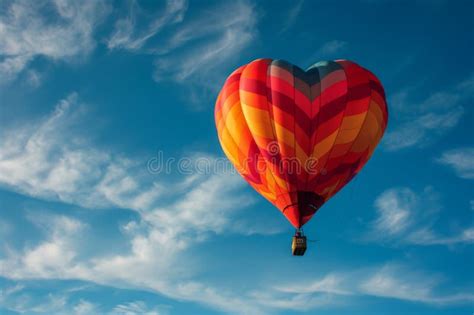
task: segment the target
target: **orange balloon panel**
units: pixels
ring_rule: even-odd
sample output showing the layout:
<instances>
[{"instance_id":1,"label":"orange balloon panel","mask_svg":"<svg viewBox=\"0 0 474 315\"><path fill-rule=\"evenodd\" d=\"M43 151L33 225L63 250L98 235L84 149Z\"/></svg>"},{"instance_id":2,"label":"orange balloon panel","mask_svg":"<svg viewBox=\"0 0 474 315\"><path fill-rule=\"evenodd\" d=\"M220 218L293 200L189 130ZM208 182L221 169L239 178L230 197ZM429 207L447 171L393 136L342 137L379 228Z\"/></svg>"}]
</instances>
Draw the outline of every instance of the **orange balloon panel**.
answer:
<instances>
[{"instance_id":1,"label":"orange balloon panel","mask_svg":"<svg viewBox=\"0 0 474 315\"><path fill-rule=\"evenodd\" d=\"M219 139L224 152L242 176L253 188L277 207L296 228L303 226L323 204L349 182L368 161L381 138L387 125L388 114L383 87L378 79L369 71L352 62L345 60L319 62L305 71L283 60L259 59L237 69L227 79L216 101L215 118Z\"/></svg>"}]
</instances>

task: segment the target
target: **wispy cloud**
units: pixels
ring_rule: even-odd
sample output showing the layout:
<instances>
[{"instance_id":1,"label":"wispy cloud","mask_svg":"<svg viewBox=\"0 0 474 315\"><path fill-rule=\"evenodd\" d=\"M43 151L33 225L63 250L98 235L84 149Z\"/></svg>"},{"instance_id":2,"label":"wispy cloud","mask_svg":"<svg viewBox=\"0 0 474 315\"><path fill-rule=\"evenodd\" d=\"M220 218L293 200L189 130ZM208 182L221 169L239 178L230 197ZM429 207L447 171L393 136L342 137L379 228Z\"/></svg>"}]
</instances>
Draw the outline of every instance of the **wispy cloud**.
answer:
<instances>
[{"instance_id":1,"label":"wispy cloud","mask_svg":"<svg viewBox=\"0 0 474 315\"><path fill-rule=\"evenodd\" d=\"M436 294L434 289L439 285L440 281L439 276L428 275L411 270L405 266L394 264L388 264L371 273L373 274L366 279L362 280L359 289L361 293L374 296L417 302L442 305L461 303L472 303L474 296L473 294L463 292L446 295Z\"/></svg>"},{"instance_id":2,"label":"wispy cloud","mask_svg":"<svg viewBox=\"0 0 474 315\"><path fill-rule=\"evenodd\" d=\"M393 151L414 146L429 144L434 139L444 134L457 125L464 113L464 109L460 107L455 108L441 113L430 113L424 114L413 121L401 124L396 130L387 132L384 138L384 143L387 150Z\"/></svg>"},{"instance_id":3,"label":"wispy cloud","mask_svg":"<svg viewBox=\"0 0 474 315\"><path fill-rule=\"evenodd\" d=\"M416 146L421 147L431 143L445 134L458 124L465 112L465 103L471 99L473 91L473 79L470 77L452 88L436 92L429 96L421 102L416 103L411 100L412 89L403 90L393 95L388 103L397 115L392 117L397 117L398 122L392 124L396 127L388 130L383 141L384 147L389 151L393 151Z\"/></svg>"},{"instance_id":4,"label":"wispy cloud","mask_svg":"<svg viewBox=\"0 0 474 315\"><path fill-rule=\"evenodd\" d=\"M222 72L222 65L227 64L238 57L256 36L256 30L257 16L253 5L246 1L237 1L221 2L214 6L206 8L189 17L184 18L188 3L182 1L168 1L165 9L151 20L135 1L131 3L131 9L127 17L117 21L114 31L107 42L109 49L124 49L143 54L155 56L153 77L157 82L169 80L185 84L188 88L198 86L208 91L215 92L224 78L225 73ZM149 20L148 25L139 27L138 22L144 20ZM202 94L194 89L191 94L191 100L197 100L197 96L192 97L195 93Z\"/></svg>"},{"instance_id":5,"label":"wispy cloud","mask_svg":"<svg viewBox=\"0 0 474 315\"><path fill-rule=\"evenodd\" d=\"M77 133L87 122L87 106L80 102L77 94L73 93L58 103L54 111L47 117L23 126L17 126L11 130L2 130L3 141L0 145L0 185L23 194L41 199L59 201L87 208L103 208L118 207L135 211L141 214L144 219L164 225L168 223L185 231L188 224L192 224L196 230L219 232L229 223L236 224L232 231L240 231L242 222L229 219L228 214L232 216L232 205L238 204L243 208L254 201L250 197L233 193L245 187L242 180L237 174L230 172L200 172L181 176L165 184L146 171L146 161L136 161L119 154L96 148L85 133L81 135ZM189 161L205 161L211 165L218 162L217 157L203 153L195 153L188 158ZM215 209L214 215L210 215L208 209ZM179 195L174 203L171 197Z\"/></svg>"},{"instance_id":6,"label":"wispy cloud","mask_svg":"<svg viewBox=\"0 0 474 315\"><path fill-rule=\"evenodd\" d=\"M154 78L159 81L169 77L179 82L183 82L189 78L198 79L211 74L222 64L237 56L251 41L255 35L256 16L253 6L245 2L233 2L223 4L207 12L207 14L185 23L168 39L162 47L158 47L156 52L161 55L155 61L155 71ZM189 49L184 49L188 43L193 43L193 47Z\"/></svg>"},{"instance_id":7,"label":"wispy cloud","mask_svg":"<svg viewBox=\"0 0 474 315\"><path fill-rule=\"evenodd\" d=\"M280 29L280 34L285 32L291 28L294 24L295 23L297 18L300 14L303 8L304 0L299 0L294 3L292 3L292 6L288 11L285 21L281 30Z\"/></svg>"},{"instance_id":8,"label":"wispy cloud","mask_svg":"<svg viewBox=\"0 0 474 315\"><path fill-rule=\"evenodd\" d=\"M474 296L470 293L442 291L443 275L419 272L411 266L394 263L369 266L362 268L335 270L327 274L313 276L295 285L293 280L288 282L279 282L278 278L265 285L256 285L247 291L236 288L221 288L194 281L189 281L176 275L183 272L182 267L190 268L183 256L165 270L160 260L170 253L156 247L152 250L161 250L154 259L154 263L149 265L145 262L150 253L146 251L135 251L134 266L121 259L95 257L89 260L76 258L75 264L65 261L58 274L53 266L50 273L25 273L24 266L20 261L8 266L13 272L9 277L20 279L67 279L72 278L125 288L138 288L160 293L176 299L197 302L226 313L237 314L271 314L284 310L305 311L326 308L336 309L346 306L357 299L366 296L396 299L406 301L437 305L455 305L472 303ZM114 314L133 312L139 313L144 310L162 314L162 307L149 307L141 301L119 304L110 312ZM67 309L68 296L54 296L62 302L53 304L62 309ZM86 309L99 306L89 302L75 304L75 309ZM53 310L52 303L42 303L41 308ZM133 246L145 248L147 242L137 241ZM5 267L5 260L0 260L0 267ZM77 245L72 249L82 251ZM25 252L25 256L35 248ZM69 274L64 272L69 268ZM104 261L108 259L109 265ZM111 268L108 272L105 268Z\"/></svg>"},{"instance_id":9,"label":"wispy cloud","mask_svg":"<svg viewBox=\"0 0 474 315\"><path fill-rule=\"evenodd\" d=\"M2 134L5 140L0 146L0 181L2 185L31 196L62 201L92 207L97 207L117 204L121 200L113 200L107 196L107 178L119 169L132 169L131 162L119 157L114 158L108 153L89 147L84 140L85 135L80 136L72 132L79 121L84 106L79 103L77 94L73 93L66 98L60 101L51 115L39 121L10 130L4 130ZM125 175L120 178L116 177L116 186L128 181Z\"/></svg>"},{"instance_id":10,"label":"wispy cloud","mask_svg":"<svg viewBox=\"0 0 474 315\"><path fill-rule=\"evenodd\" d=\"M26 68L31 61L40 56L56 60L70 60L74 57L83 56L89 53L95 46L95 41L93 37L96 25L102 21L109 11L107 5L94 1L81 3L59 0L53 1L15 1L4 4L0 16L0 54L1 58L0 67L0 84L10 81Z\"/></svg>"},{"instance_id":11,"label":"wispy cloud","mask_svg":"<svg viewBox=\"0 0 474 315\"><path fill-rule=\"evenodd\" d=\"M4 274L7 270L13 272L7 276L14 278L18 276L27 278L32 277L49 277L54 270L58 278L63 278L70 268L75 269L72 266L73 262L76 257L75 247L77 234L83 232L86 226L81 222L66 216L56 216L40 214L41 215L34 215L34 223L39 225L46 237L38 246L29 249L22 256L14 253L14 249L10 249L10 259L7 261L0 261L0 269ZM15 274L14 270L19 273ZM16 267L22 266L20 269Z\"/></svg>"},{"instance_id":12,"label":"wispy cloud","mask_svg":"<svg viewBox=\"0 0 474 315\"><path fill-rule=\"evenodd\" d=\"M412 224L414 219L412 213L414 208L418 206L418 198L414 192L407 188L403 188L399 189L393 189L385 192L375 200L375 204L378 213L378 217L374 223L374 228L381 234L388 233L389 236L398 235L405 230Z\"/></svg>"},{"instance_id":13,"label":"wispy cloud","mask_svg":"<svg viewBox=\"0 0 474 315\"><path fill-rule=\"evenodd\" d=\"M451 167L459 177L466 179L474 179L474 148L461 148L447 151L442 154L436 161L447 166Z\"/></svg>"},{"instance_id":14,"label":"wispy cloud","mask_svg":"<svg viewBox=\"0 0 474 315\"><path fill-rule=\"evenodd\" d=\"M28 84L32 87L38 87L41 83L42 79L42 75L37 71L32 69L33 70L28 70L26 73L26 80Z\"/></svg>"},{"instance_id":15,"label":"wispy cloud","mask_svg":"<svg viewBox=\"0 0 474 315\"><path fill-rule=\"evenodd\" d=\"M28 294L22 292L5 294L0 289L0 306L2 311L6 309L9 314L53 314L58 315L75 314L73 310L68 308L67 301L67 296L60 294L47 294L41 297L41 299L37 299Z\"/></svg>"},{"instance_id":16,"label":"wispy cloud","mask_svg":"<svg viewBox=\"0 0 474 315\"><path fill-rule=\"evenodd\" d=\"M320 47L307 59L306 64L311 65L316 62L320 60L325 60L336 59L341 57L339 54L345 50L348 44L346 41L339 40L335 39L322 43Z\"/></svg>"},{"instance_id":17,"label":"wispy cloud","mask_svg":"<svg viewBox=\"0 0 474 315\"><path fill-rule=\"evenodd\" d=\"M409 188L405 187L390 189L384 192L376 199L375 204L377 212L377 217L371 224L371 230L367 238L373 241L396 243L402 243L416 245L451 245L461 243L474 243L474 227L467 227L463 230L459 231L453 235L441 235L433 229L436 222L441 208L437 195L431 187L427 187L422 193L418 194Z\"/></svg>"},{"instance_id":18,"label":"wispy cloud","mask_svg":"<svg viewBox=\"0 0 474 315\"><path fill-rule=\"evenodd\" d=\"M133 301L135 302L130 302L126 304L122 304L118 305L113 309L111 313L119 315L133 315L137 314L157 315L164 314L164 312L160 312L158 309L152 308L154 309L149 309L145 302L141 301Z\"/></svg>"},{"instance_id":19,"label":"wispy cloud","mask_svg":"<svg viewBox=\"0 0 474 315\"><path fill-rule=\"evenodd\" d=\"M323 44L321 48L319 49L318 53L321 55L331 55L335 54L339 52L347 46L347 42L339 40L333 40Z\"/></svg>"},{"instance_id":20,"label":"wispy cloud","mask_svg":"<svg viewBox=\"0 0 474 315\"><path fill-rule=\"evenodd\" d=\"M358 269L333 272L321 278L314 280L304 280L297 285L290 283L284 283L263 292L254 292L253 296L262 303L278 309L310 310L317 308L340 308L353 300L363 296L368 296L395 299L406 301L438 305L444 305L470 303L474 300L474 294L460 292L448 293L439 291L442 281L442 276L437 274L428 274L421 272L402 264L392 262L378 266L374 266Z\"/></svg>"},{"instance_id":21,"label":"wispy cloud","mask_svg":"<svg viewBox=\"0 0 474 315\"><path fill-rule=\"evenodd\" d=\"M301 294L322 293L327 293L341 295L352 295L351 291L346 290L342 285L345 277L341 274L333 273L329 273L322 278L305 284L304 286L292 284L294 285L278 286L274 288L277 290L286 293L297 293Z\"/></svg>"},{"instance_id":22,"label":"wispy cloud","mask_svg":"<svg viewBox=\"0 0 474 315\"><path fill-rule=\"evenodd\" d=\"M100 313L97 305L86 300L82 299L77 303L77 304L73 306L73 314L78 315L87 315Z\"/></svg>"},{"instance_id":23,"label":"wispy cloud","mask_svg":"<svg viewBox=\"0 0 474 315\"><path fill-rule=\"evenodd\" d=\"M194 301L227 311L243 309L253 312L243 300L202 283L186 280L189 275L196 272L194 264L186 256L186 249L205 240L212 234L235 233L249 234L241 226L250 226L238 216L238 209L244 209L253 202L252 198L242 193L243 181L237 174L195 174L178 178L176 184L163 184L147 177L137 162L94 147L88 139L73 132L83 121L85 111L79 102L75 93L60 102L49 117L4 132L4 141L0 147L0 181L4 187L39 199L56 200L86 208L119 207L134 211L139 217L123 224L121 230L129 245L129 251L86 258L86 248L78 242L79 238L89 226L78 219L65 216L44 216L32 214L29 219L45 234L45 238L37 244L20 249L8 249L0 263L1 276L17 279L80 279L104 284L143 288L175 298ZM215 157L200 155L195 157L212 161ZM161 198L164 190L167 198ZM257 228L259 234L266 231Z\"/></svg>"},{"instance_id":24,"label":"wispy cloud","mask_svg":"<svg viewBox=\"0 0 474 315\"><path fill-rule=\"evenodd\" d=\"M10 234L13 228L11 224L8 223L3 220L0 219L0 237L5 238L6 238L6 236Z\"/></svg>"},{"instance_id":25,"label":"wispy cloud","mask_svg":"<svg viewBox=\"0 0 474 315\"><path fill-rule=\"evenodd\" d=\"M183 0L174 1L168 0L162 12L149 16L141 8L136 0L131 0L129 3L128 16L117 20L113 32L107 40L107 47L110 49L118 49L137 50L142 48L146 43L160 32L164 28L176 23L182 22L187 8L187 1ZM144 20L148 20L148 24L143 27L145 29L139 29Z\"/></svg>"},{"instance_id":26,"label":"wispy cloud","mask_svg":"<svg viewBox=\"0 0 474 315\"><path fill-rule=\"evenodd\" d=\"M15 285L4 290L0 290L0 310L7 310L13 314L37 314L60 315L89 315L93 314L114 315L169 315L168 307L164 305L151 306L142 301L138 301L128 302L110 307L81 298L78 300L68 292L42 294L37 292L33 292L22 286Z\"/></svg>"}]
</instances>

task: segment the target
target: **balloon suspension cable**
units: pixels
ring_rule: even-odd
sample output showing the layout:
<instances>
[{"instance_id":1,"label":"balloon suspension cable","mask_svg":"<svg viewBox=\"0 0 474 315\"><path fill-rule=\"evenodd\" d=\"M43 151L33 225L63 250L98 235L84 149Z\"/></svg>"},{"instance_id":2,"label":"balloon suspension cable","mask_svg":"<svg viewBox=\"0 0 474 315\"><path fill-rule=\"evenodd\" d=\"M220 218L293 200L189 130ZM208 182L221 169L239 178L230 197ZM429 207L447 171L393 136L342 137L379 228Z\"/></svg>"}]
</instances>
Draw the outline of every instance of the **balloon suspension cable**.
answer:
<instances>
[{"instance_id":1,"label":"balloon suspension cable","mask_svg":"<svg viewBox=\"0 0 474 315\"><path fill-rule=\"evenodd\" d=\"M305 236L303 228L296 228L295 231L295 236L302 237L300 236ZM311 243L319 242L319 240L317 239L307 239L307 242L313 242Z\"/></svg>"}]
</instances>

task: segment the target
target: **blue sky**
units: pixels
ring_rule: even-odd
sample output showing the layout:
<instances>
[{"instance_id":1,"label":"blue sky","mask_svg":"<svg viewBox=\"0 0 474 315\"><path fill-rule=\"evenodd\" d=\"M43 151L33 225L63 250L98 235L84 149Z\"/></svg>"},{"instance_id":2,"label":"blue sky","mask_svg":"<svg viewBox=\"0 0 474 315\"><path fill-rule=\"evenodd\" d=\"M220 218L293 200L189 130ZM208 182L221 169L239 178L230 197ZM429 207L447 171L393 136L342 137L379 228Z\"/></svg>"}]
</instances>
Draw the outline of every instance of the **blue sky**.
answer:
<instances>
[{"instance_id":1,"label":"blue sky","mask_svg":"<svg viewBox=\"0 0 474 315\"><path fill-rule=\"evenodd\" d=\"M0 314L471 314L474 310L474 221L474 192L473 94L474 88L473 3L469 1L369 1L334 3L327 1L171 1L167 2L29 1L1 1L0 5ZM304 227L312 241L304 258L290 256L291 224L231 170L215 171L223 160L213 121L214 100L227 74L242 64L261 57L287 60L304 68L319 60L351 59L372 70L381 80L388 96L389 124L384 139L363 171ZM161 173L154 166L159 157L174 163Z\"/></svg>"}]
</instances>

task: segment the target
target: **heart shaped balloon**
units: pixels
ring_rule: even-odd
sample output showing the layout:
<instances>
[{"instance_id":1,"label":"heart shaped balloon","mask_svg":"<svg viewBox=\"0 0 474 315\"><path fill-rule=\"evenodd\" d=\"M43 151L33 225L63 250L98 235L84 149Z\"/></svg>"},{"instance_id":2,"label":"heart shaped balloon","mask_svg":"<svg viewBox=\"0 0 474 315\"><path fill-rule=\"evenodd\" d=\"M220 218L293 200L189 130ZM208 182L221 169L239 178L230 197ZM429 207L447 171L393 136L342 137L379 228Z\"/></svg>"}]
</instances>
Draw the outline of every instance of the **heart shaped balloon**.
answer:
<instances>
[{"instance_id":1,"label":"heart shaped balloon","mask_svg":"<svg viewBox=\"0 0 474 315\"><path fill-rule=\"evenodd\" d=\"M296 228L303 226L325 202L333 196L353 178L369 160L386 128L388 116L384 91L380 82L372 73L353 62L345 60L328 61L316 63L305 71L283 60L258 59L235 70L227 79L216 101L215 118L220 143L226 155L246 181L259 193L275 205Z\"/></svg>"}]
</instances>

